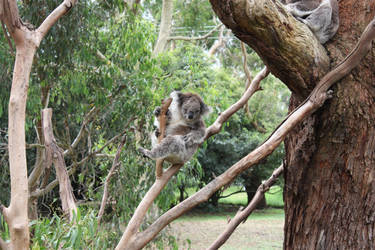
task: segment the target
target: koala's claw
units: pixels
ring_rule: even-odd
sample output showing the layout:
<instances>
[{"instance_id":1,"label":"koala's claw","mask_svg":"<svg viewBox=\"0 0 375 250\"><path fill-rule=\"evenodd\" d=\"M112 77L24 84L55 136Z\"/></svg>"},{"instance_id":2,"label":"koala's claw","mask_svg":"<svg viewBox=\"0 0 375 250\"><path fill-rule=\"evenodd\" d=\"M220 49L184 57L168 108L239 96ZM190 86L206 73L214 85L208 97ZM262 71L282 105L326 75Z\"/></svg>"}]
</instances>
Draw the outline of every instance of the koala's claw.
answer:
<instances>
[{"instance_id":1,"label":"koala's claw","mask_svg":"<svg viewBox=\"0 0 375 250\"><path fill-rule=\"evenodd\" d=\"M148 157L146 158L150 157L148 155L149 150L147 150L141 147L140 147L136 150L139 150L137 151L141 153L143 157Z\"/></svg>"},{"instance_id":2,"label":"koala's claw","mask_svg":"<svg viewBox=\"0 0 375 250\"><path fill-rule=\"evenodd\" d=\"M160 108L159 106L155 108L154 112L153 112L156 117L160 116L161 110L161 106Z\"/></svg>"},{"instance_id":3,"label":"koala's claw","mask_svg":"<svg viewBox=\"0 0 375 250\"><path fill-rule=\"evenodd\" d=\"M193 141L192 135L191 137L188 133L187 135L185 135L184 134L183 139L185 143L187 147L188 145L188 147L194 144L194 139Z\"/></svg>"}]
</instances>

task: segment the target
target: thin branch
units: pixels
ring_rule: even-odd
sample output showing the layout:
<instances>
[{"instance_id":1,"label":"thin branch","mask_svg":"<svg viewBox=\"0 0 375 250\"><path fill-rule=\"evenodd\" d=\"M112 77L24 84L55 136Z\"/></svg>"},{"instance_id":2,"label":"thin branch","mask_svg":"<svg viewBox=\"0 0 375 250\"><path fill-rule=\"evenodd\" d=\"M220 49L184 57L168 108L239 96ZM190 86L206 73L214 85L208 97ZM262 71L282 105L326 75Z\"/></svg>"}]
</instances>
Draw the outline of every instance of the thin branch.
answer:
<instances>
[{"instance_id":1,"label":"thin branch","mask_svg":"<svg viewBox=\"0 0 375 250\"><path fill-rule=\"evenodd\" d=\"M64 15L76 4L77 0L64 0L64 2L59 5L42 23L37 29L36 32L38 34L37 39L38 39L37 44L41 43L40 42L48 32L50 29L58 20L60 18Z\"/></svg>"},{"instance_id":2,"label":"thin branch","mask_svg":"<svg viewBox=\"0 0 375 250\"><path fill-rule=\"evenodd\" d=\"M107 202L108 194L108 188L110 180L116 169L120 164L119 162L121 151L126 141L126 134L124 134L118 147L117 150L114 161L113 160L112 166L105 180L104 185L104 189L101 203L100 208L98 214L98 220L97 218L98 224L100 224L104 211Z\"/></svg>"},{"instance_id":3,"label":"thin branch","mask_svg":"<svg viewBox=\"0 0 375 250\"><path fill-rule=\"evenodd\" d=\"M241 189L241 190L236 191L229 194L228 195L220 196L219 199L221 199L229 197L232 195L239 193L243 193L247 191L245 191Z\"/></svg>"},{"instance_id":4,"label":"thin branch","mask_svg":"<svg viewBox=\"0 0 375 250\"><path fill-rule=\"evenodd\" d=\"M14 50L12 43L8 34L5 26L2 20L1 22L3 31L8 43L9 47L10 47L10 51L13 56L15 55Z\"/></svg>"},{"instance_id":5,"label":"thin branch","mask_svg":"<svg viewBox=\"0 0 375 250\"><path fill-rule=\"evenodd\" d=\"M112 67L119 71L122 76L124 77L128 76L128 74L115 64L110 60L102 53L98 50L96 50L96 55L107 64L111 65L111 67Z\"/></svg>"},{"instance_id":6,"label":"thin branch","mask_svg":"<svg viewBox=\"0 0 375 250\"><path fill-rule=\"evenodd\" d=\"M240 223L245 221L248 217L255 209L264 196L264 193L269 190L269 189L276 181L283 171L283 164L277 168L272 174L270 178L259 186L257 191L251 201L248 205L244 210L238 212L233 219L232 218L226 228L210 246L208 249L211 250L217 249L225 243L228 238L229 238Z\"/></svg>"},{"instance_id":7,"label":"thin branch","mask_svg":"<svg viewBox=\"0 0 375 250\"><path fill-rule=\"evenodd\" d=\"M222 26L223 26L223 24L219 24L206 34L202 36L193 37L177 36L173 36L168 38L167 40L169 41L176 40L193 41L198 40L202 40L206 39Z\"/></svg>"},{"instance_id":8,"label":"thin branch","mask_svg":"<svg viewBox=\"0 0 375 250\"><path fill-rule=\"evenodd\" d=\"M169 99L162 100L162 104L159 116L158 115L159 125L159 133L160 133L157 139L159 144L162 141L165 136L166 131L167 115L168 109L173 99L171 98L167 98ZM156 178L160 178L162 176L163 172L163 167L164 159L157 159L156 161L155 172Z\"/></svg>"},{"instance_id":9,"label":"thin branch","mask_svg":"<svg viewBox=\"0 0 375 250\"><path fill-rule=\"evenodd\" d=\"M64 151L64 156L65 156L72 152L73 150L78 144L83 137L86 125L98 114L99 111L100 110L95 107L93 107L85 117L83 122L80 128L80 130L73 142L68 149Z\"/></svg>"},{"instance_id":10,"label":"thin branch","mask_svg":"<svg viewBox=\"0 0 375 250\"><path fill-rule=\"evenodd\" d=\"M243 66L244 70L247 80L248 83L249 81L249 86L252 80L251 73L247 65L247 54L246 50L245 43L241 41L241 49L243 57ZM248 85L246 85L245 92L248 88Z\"/></svg>"},{"instance_id":11,"label":"thin branch","mask_svg":"<svg viewBox=\"0 0 375 250\"><path fill-rule=\"evenodd\" d=\"M262 71L259 72L253 80L250 86L240 99L239 101L232 105L226 110L222 113L219 116L213 124L207 128L205 139L205 140L215 134L219 133L224 123L235 113L244 106L244 105L249 99L259 88L260 83L269 73L269 71L266 66Z\"/></svg>"},{"instance_id":12,"label":"thin branch","mask_svg":"<svg viewBox=\"0 0 375 250\"><path fill-rule=\"evenodd\" d=\"M219 37L211 47L208 52L209 55L212 56L222 47L224 47L226 43L229 38L230 31L229 29L224 37L224 27L223 25L220 29Z\"/></svg>"}]
</instances>

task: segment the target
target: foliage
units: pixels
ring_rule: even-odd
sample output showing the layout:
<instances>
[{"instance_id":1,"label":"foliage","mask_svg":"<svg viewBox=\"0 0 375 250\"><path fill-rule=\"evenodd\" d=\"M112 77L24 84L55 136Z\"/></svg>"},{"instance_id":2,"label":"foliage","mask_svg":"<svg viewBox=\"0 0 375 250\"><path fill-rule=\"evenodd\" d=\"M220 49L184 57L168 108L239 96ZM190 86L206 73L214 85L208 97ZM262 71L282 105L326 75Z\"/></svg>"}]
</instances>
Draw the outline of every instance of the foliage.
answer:
<instances>
[{"instance_id":1,"label":"foliage","mask_svg":"<svg viewBox=\"0 0 375 250\"><path fill-rule=\"evenodd\" d=\"M44 249L106 249L115 245L119 232L108 224L100 227L97 223L97 219L95 215L95 211L89 211L86 213L81 215L80 209L72 222L68 222L55 214L50 218L46 218L36 221L32 221L30 230L33 235L31 249L35 250Z\"/></svg>"},{"instance_id":2,"label":"foliage","mask_svg":"<svg viewBox=\"0 0 375 250\"><path fill-rule=\"evenodd\" d=\"M249 102L250 110L250 115L246 114L243 110L231 117L226 124L223 132L209 139L206 146L199 152L198 159L204 170L204 174L201 180L204 184L210 182L214 177L219 175L262 143L269 135L286 114L286 105L285 100L288 95L288 91L273 77L269 77L267 80L262 82L262 91L255 94ZM269 177L273 170L281 164L283 155L283 148L280 146L265 160L241 174L240 178L238 182L245 186L247 192L249 201L254 193L255 194L257 188L261 183L261 181ZM214 205L217 205L219 199L222 191L221 189L210 198L210 202ZM278 103L271 100L279 99Z\"/></svg>"}]
</instances>

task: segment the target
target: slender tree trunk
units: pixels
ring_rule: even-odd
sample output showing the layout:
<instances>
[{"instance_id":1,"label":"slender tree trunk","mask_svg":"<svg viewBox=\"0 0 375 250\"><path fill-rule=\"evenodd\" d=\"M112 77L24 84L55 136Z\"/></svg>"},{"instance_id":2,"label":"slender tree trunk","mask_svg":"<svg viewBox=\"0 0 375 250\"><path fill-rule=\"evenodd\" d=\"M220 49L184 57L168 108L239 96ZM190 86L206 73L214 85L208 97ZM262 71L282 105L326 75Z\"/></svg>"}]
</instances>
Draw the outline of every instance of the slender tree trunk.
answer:
<instances>
[{"instance_id":1,"label":"slender tree trunk","mask_svg":"<svg viewBox=\"0 0 375 250\"><path fill-rule=\"evenodd\" d=\"M334 98L328 102L317 112L300 123L287 138L285 142L287 156L284 174L285 178L285 187L284 194L286 219L284 249L375 249L375 180L375 90L374 79L375 51L373 47L358 67L334 86ZM375 2L368 0L339 0L340 14L340 25L337 35L325 45L329 53L325 53L320 45L315 45L315 38L310 36L310 32L293 20L278 1L258 0L211 0L214 9L224 24L231 28L236 36L251 46L260 56L273 73L281 79L293 92L290 104L290 110L296 108L327 69L328 57L333 67L346 56L354 46L367 25L375 15Z\"/></svg>"},{"instance_id":2,"label":"slender tree trunk","mask_svg":"<svg viewBox=\"0 0 375 250\"><path fill-rule=\"evenodd\" d=\"M173 0L163 0L162 11L161 17L160 28L157 42L156 42L153 53L155 55L157 55L165 50L166 46L168 42L168 38L170 37L172 25L173 7Z\"/></svg>"},{"instance_id":3,"label":"slender tree trunk","mask_svg":"<svg viewBox=\"0 0 375 250\"><path fill-rule=\"evenodd\" d=\"M27 92L29 85L29 78L34 54L36 50L36 46L31 43L25 41L16 44L17 54L14 69L12 85L9 104L8 130L9 136L9 156L11 181L11 200L10 205L6 210L6 216L9 227L11 239L10 249L28 249L29 241L28 216L28 190L25 137L25 119Z\"/></svg>"}]
</instances>

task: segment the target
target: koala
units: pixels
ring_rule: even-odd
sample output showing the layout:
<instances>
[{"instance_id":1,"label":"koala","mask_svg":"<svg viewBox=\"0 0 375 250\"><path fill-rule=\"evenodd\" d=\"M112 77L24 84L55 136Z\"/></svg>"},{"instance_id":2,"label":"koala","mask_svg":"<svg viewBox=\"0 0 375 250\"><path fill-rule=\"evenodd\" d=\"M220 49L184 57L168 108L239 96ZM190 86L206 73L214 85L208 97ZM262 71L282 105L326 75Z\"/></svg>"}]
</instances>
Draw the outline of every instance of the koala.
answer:
<instances>
[{"instance_id":1,"label":"koala","mask_svg":"<svg viewBox=\"0 0 375 250\"><path fill-rule=\"evenodd\" d=\"M316 1L312 0L301 0L285 5L286 9L298 20L306 24L319 40L321 44L325 43L334 36L338 29L339 25L339 12L337 0L322 0L320 4Z\"/></svg>"},{"instance_id":2,"label":"koala","mask_svg":"<svg viewBox=\"0 0 375 250\"><path fill-rule=\"evenodd\" d=\"M182 164L188 161L196 151L198 147L204 140L206 129L205 124L202 117L210 112L210 108L205 104L199 95L191 93L183 93L178 91L174 91L170 95L172 102L167 113L167 121L165 133L165 138L158 144L157 138L159 135L160 126L157 118L160 114L161 107L157 107L154 112L155 118L155 125L157 128L152 135L152 149L148 150L140 147L138 150L145 156L154 159L163 159L173 164Z\"/></svg>"}]
</instances>

